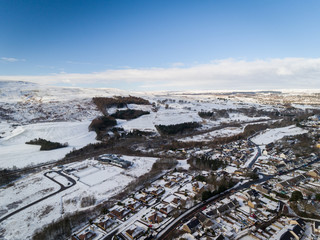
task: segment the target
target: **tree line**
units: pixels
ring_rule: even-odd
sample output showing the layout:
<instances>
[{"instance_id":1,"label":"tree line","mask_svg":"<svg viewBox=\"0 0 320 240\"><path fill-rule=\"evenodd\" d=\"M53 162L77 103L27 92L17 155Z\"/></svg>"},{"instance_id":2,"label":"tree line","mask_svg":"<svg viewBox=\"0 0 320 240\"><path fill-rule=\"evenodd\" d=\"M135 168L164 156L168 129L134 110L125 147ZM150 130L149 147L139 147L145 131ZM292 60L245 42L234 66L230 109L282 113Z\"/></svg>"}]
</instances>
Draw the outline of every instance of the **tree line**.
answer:
<instances>
[{"instance_id":1,"label":"tree line","mask_svg":"<svg viewBox=\"0 0 320 240\"><path fill-rule=\"evenodd\" d=\"M187 130L192 130L201 126L202 125L197 122L187 122L179 124L163 125L155 125L156 129L162 134L167 135L172 135L180 133L180 134Z\"/></svg>"},{"instance_id":2,"label":"tree line","mask_svg":"<svg viewBox=\"0 0 320 240\"><path fill-rule=\"evenodd\" d=\"M67 147L68 145L68 143L64 143L64 144L57 142L52 142L41 138L38 138L31 140L25 143L27 144L34 145L40 145L40 151L44 151L57 149Z\"/></svg>"}]
</instances>

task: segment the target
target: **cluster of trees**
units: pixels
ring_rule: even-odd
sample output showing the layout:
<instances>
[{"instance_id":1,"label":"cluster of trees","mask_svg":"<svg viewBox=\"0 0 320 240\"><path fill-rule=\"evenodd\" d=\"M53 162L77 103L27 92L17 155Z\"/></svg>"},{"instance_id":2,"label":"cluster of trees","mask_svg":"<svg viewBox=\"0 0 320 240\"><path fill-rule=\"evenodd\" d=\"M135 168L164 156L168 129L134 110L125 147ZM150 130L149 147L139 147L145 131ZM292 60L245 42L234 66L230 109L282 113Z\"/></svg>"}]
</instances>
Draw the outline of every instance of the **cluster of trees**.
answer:
<instances>
[{"instance_id":1,"label":"cluster of trees","mask_svg":"<svg viewBox=\"0 0 320 240\"><path fill-rule=\"evenodd\" d=\"M0 170L0 185L2 185L10 183L10 182L15 180L19 178L20 176L21 175L17 172L13 170L3 169L4 170Z\"/></svg>"},{"instance_id":2,"label":"cluster of trees","mask_svg":"<svg viewBox=\"0 0 320 240\"><path fill-rule=\"evenodd\" d=\"M73 150L67 154L66 154L65 158L69 158L76 157L84 156L90 153L92 153L99 150L104 149L110 146L110 143L100 142L98 143L92 143L87 145L82 148Z\"/></svg>"},{"instance_id":3,"label":"cluster of trees","mask_svg":"<svg viewBox=\"0 0 320 240\"><path fill-rule=\"evenodd\" d=\"M64 144L57 142L53 142L40 138L36 138L38 139L31 140L25 143L28 144L34 145L38 145L42 146L40 148L41 152L43 150L51 150L66 147L68 146L68 143L64 143Z\"/></svg>"},{"instance_id":4,"label":"cluster of trees","mask_svg":"<svg viewBox=\"0 0 320 240\"><path fill-rule=\"evenodd\" d=\"M117 110L116 113L109 115L117 119L122 119L129 120L137 118L143 115L150 114L150 112L141 110L128 109L126 110Z\"/></svg>"},{"instance_id":5,"label":"cluster of trees","mask_svg":"<svg viewBox=\"0 0 320 240\"><path fill-rule=\"evenodd\" d=\"M158 173L163 170L166 170L174 168L178 163L179 162L175 159L160 158L154 163L152 167L151 172L158 172Z\"/></svg>"},{"instance_id":6,"label":"cluster of trees","mask_svg":"<svg viewBox=\"0 0 320 240\"><path fill-rule=\"evenodd\" d=\"M255 172L251 171L248 171L245 175L253 180L258 180L259 179L259 175Z\"/></svg>"},{"instance_id":7,"label":"cluster of trees","mask_svg":"<svg viewBox=\"0 0 320 240\"><path fill-rule=\"evenodd\" d=\"M241 113L249 117L255 117L268 116L272 118L280 116L280 112L276 110L270 111L263 110L254 108L255 107L250 107L252 108L247 108L227 109L214 109L211 111L204 111L198 112L198 115L203 118L207 119L216 120L220 118L228 118L230 113Z\"/></svg>"},{"instance_id":8,"label":"cluster of trees","mask_svg":"<svg viewBox=\"0 0 320 240\"><path fill-rule=\"evenodd\" d=\"M206 177L202 175L199 175L195 177L196 180L202 182L207 182L207 178Z\"/></svg>"},{"instance_id":9,"label":"cluster of trees","mask_svg":"<svg viewBox=\"0 0 320 240\"><path fill-rule=\"evenodd\" d=\"M92 206L96 203L96 198L92 195L93 196L88 196L84 197L81 199L81 203L80 204L82 208Z\"/></svg>"},{"instance_id":10,"label":"cluster of trees","mask_svg":"<svg viewBox=\"0 0 320 240\"><path fill-rule=\"evenodd\" d=\"M100 138L101 136L101 132L105 131L106 130L111 127L115 126L117 123L116 119L110 116L101 116L94 119L89 126L89 131L95 131L97 134L97 138Z\"/></svg>"},{"instance_id":11,"label":"cluster of trees","mask_svg":"<svg viewBox=\"0 0 320 240\"><path fill-rule=\"evenodd\" d=\"M223 192L232 187L236 184L234 181L230 180L231 181L225 181L220 183L216 190L212 191L209 190L202 192L202 201L204 201L214 196Z\"/></svg>"},{"instance_id":12,"label":"cluster of trees","mask_svg":"<svg viewBox=\"0 0 320 240\"><path fill-rule=\"evenodd\" d=\"M303 194L299 191L293 191L291 195L290 201L299 201L303 200Z\"/></svg>"},{"instance_id":13,"label":"cluster of trees","mask_svg":"<svg viewBox=\"0 0 320 240\"><path fill-rule=\"evenodd\" d=\"M149 101L139 97L131 96L127 97L117 96L112 98L104 97L95 97L94 96L93 101L101 112L107 115L106 110L106 108L115 107L122 108L126 106L127 106L127 104L149 105L150 105L150 102Z\"/></svg>"},{"instance_id":14,"label":"cluster of trees","mask_svg":"<svg viewBox=\"0 0 320 240\"><path fill-rule=\"evenodd\" d=\"M61 240L69 238L72 233L72 227L77 226L90 221L90 219L88 216L92 217L96 217L99 213L95 210L86 210L88 211L76 212L71 215L68 215L64 217L64 218L52 223L41 229L36 232L32 239L35 240L44 240L42 239L51 240Z\"/></svg>"},{"instance_id":15,"label":"cluster of trees","mask_svg":"<svg viewBox=\"0 0 320 240\"><path fill-rule=\"evenodd\" d=\"M216 120L220 118L228 118L229 116L229 110L223 109L216 109L212 111L204 111L198 112L198 115L203 118L207 119Z\"/></svg>"},{"instance_id":16,"label":"cluster of trees","mask_svg":"<svg viewBox=\"0 0 320 240\"><path fill-rule=\"evenodd\" d=\"M168 135L172 135L180 133L180 134L187 130L192 130L201 126L198 122L184 122L186 123L168 125L157 125L155 126L158 131L162 134Z\"/></svg>"},{"instance_id":17,"label":"cluster of trees","mask_svg":"<svg viewBox=\"0 0 320 240\"><path fill-rule=\"evenodd\" d=\"M188 163L191 165L192 169L205 170L217 170L222 167L223 168L227 165L223 160L217 159L213 160L209 157L205 155L202 156L197 158L188 159Z\"/></svg>"}]
</instances>

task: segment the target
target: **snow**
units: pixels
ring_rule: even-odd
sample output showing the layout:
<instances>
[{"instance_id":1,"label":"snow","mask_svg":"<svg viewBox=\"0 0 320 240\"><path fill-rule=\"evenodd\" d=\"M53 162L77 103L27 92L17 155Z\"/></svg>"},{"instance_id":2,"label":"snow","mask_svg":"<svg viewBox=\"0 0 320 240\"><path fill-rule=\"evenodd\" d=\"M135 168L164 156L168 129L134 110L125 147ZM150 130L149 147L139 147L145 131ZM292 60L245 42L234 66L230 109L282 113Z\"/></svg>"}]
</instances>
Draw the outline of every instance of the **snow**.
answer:
<instances>
[{"instance_id":1,"label":"snow","mask_svg":"<svg viewBox=\"0 0 320 240\"><path fill-rule=\"evenodd\" d=\"M183 238L181 239L191 240L195 240L196 238L192 235L188 233L184 233L181 237L180 239Z\"/></svg>"},{"instance_id":2,"label":"snow","mask_svg":"<svg viewBox=\"0 0 320 240\"><path fill-rule=\"evenodd\" d=\"M115 166L103 164L95 160L85 160L81 162L72 163L64 166L67 168L79 169L79 171L73 173L81 176L76 185L28 208L0 223L0 230L5 228L5 240L26 239L31 239L35 230L58 219L62 216L61 211L61 200L63 203L64 214L72 213L89 208L83 208L80 203L82 198L88 196L94 196L98 204L105 201L122 190L139 176L148 172L151 168L156 158L127 156L122 156L123 159L134 161L134 166L127 170L122 169ZM23 205L19 204L19 208L48 194L42 190L49 188L54 188L51 192L61 188L55 183L42 175L46 172L41 172L34 175L27 176L12 187L5 189L1 189L0 196L2 200L0 204L0 209L6 209L6 205L14 200L23 200ZM47 214L45 213L47 208L51 209ZM63 179L54 178L60 182ZM40 179L37 184L34 179ZM84 181L89 184L82 183L82 179ZM94 168L100 171L93 171ZM23 187L25 190L21 191Z\"/></svg>"},{"instance_id":3,"label":"snow","mask_svg":"<svg viewBox=\"0 0 320 240\"><path fill-rule=\"evenodd\" d=\"M12 187L0 188L0 197L1 201L0 210L0 215L6 215L11 212L30 203L34 201L34 199L43 197L52 193L60 189L60 186L41 174L34 174L26 178L22 178L16 181ZM11 203L15 203L10 208Z\"/></svg>"},{"instance_id":4,"label":"snow","mask_svg":"<svg viewBox=\"0 0 320 240\"><path fill-rule=\"evenodd\" d=\"M78 149L88 144L97 142L95 139L96 135L95 132L88 132L89 121L85 121L83 122L61 122L43 123L31 124L18 127L10 133L12 134L0 139L0 168L11 168L15 166L19 168L61 159L74 148ZM68 147L47 151L40 151L40 146L25 144L25 142L35 139L36 138L41 138L52 141L63 143L68 142L69 146Z\"/></svg>"},{"instance_id":5,"label":"snow","mask_svg":"<svg viewBox=\"0 0 320 240\"><path fill-rule=\"evenodd\" d=\"M68 182L68 179L55 172L52 172L48 174L47 175L55 180L61 184L66 187L72 184L69 180Z\"/></svg>"},{"instance_id":6,"label":"snow","mask_svg":"<svg viewBox=\"0 0 320 240\"><path fill-rule=\"evenodd\" d=\"M252 139L253 142L259 145L265 145L276 141L281 139L286 136L298 135L306 133L308 131L298 127L294 126L296 125L287 126L287 127L271 129L264 131L260 134L253 138Z\"/></svg>"},{"instance_id":7,"label":"snow","mask_svg":"<svg viewBox=\"0 0 320 240\"><path fill-rule=\"evenodd\" d=\"M228 166L223 170L231 174L235 172L237 169L238 171L238 168L230 166Z\"/></svg>"},{"instance_id":8,"label":"snow","mask_svg":"<svg viewBox=\"0 0 320 240\"><path fill-rule=\"evenodd\" d=\"M80 181L90 186L93 186L101 183L105 181L110 181L115 177L122 172L122 169L118 168L119 167L106 166L105 169L96 171L97 172L92 172L92 174L88 174L83 177L80 177Z\"/></svg>"},{"instance_id":9,"label":"snow","mask_svg":"<svg viewBox=\"0 0 320 240\"><path fill-rule=\"evenodd\" d=\"M171 109L160 108L158 112L150 112L150 114L144 115L136 119L131 120L127 121L121 121L118 126L124 128L124 130L129 131L136 129L144 131L157 132L155 125L163 125L180 124L186 122L200 122L203 120L199 116L197 112L192 112L184 110L179 108Z\"/></svg>"},{"instance_id":10,"label":"snow","mask_svg":"<svg viewBox=\"0 0 320 240\"><path fill-rule=\"evenodd\" d=\"M250 165L250 164L255 158L258 153L258 150L259 149L255 148L253 153L252 153L250 157L241 167L246 168Z\"/></svg>"},{"instance_id":11,"label":"snow","mask_svg":"<svg viewBox=\"0 0 320 240\"><path fill-rule=\"evenodd\" d=\"M224 128L206 133L180 139L178 140L181 141L186 142L193 141L197 142L208 141L212 141L214 138L227 137L239 134L239 133L243 132L243 128L235 127L228 127Z\"/></svg>"},{"instance_id":12,"label":"snow","mask_svg":"<svg viewBox=\"0 0 320 240\"><path fill-rule=\"evenodd\" d=\"M187 160L178 160L178 163L177 168L181 168L187 170L189 170L190 166L191 165L187 163Z\"/></svg>"}]
</instances>

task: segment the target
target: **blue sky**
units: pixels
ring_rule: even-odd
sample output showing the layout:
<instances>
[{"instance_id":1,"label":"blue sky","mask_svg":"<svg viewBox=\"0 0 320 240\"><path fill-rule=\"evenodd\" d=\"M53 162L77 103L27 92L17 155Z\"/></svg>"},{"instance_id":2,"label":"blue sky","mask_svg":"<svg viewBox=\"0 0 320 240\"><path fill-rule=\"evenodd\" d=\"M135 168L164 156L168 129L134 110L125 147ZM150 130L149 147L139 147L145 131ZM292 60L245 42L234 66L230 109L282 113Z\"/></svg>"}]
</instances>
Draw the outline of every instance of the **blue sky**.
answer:
<instances>
[{"instance_id":1,"label":"blue sky","mask_svg":"<svg viewBox=\"0 0 320 240\"><path fill-rule=\"evenodd\" d=\"M52 0L32 1L0 0L0 80L25 80L66 86L111 87L126 89L143 90L165 89L169 90L186 89L223 89L235 87L244 89L253 88L289 88L320 87L318 75L320 64L320 33L319 29L320 17L320 1L270 0L198 1L180 0L128 1L120 0L110 1ZM260 81L261 75L272 78L269 84ZM183 85L183 79L189 82Z\"/></svg>"}]
</instances>

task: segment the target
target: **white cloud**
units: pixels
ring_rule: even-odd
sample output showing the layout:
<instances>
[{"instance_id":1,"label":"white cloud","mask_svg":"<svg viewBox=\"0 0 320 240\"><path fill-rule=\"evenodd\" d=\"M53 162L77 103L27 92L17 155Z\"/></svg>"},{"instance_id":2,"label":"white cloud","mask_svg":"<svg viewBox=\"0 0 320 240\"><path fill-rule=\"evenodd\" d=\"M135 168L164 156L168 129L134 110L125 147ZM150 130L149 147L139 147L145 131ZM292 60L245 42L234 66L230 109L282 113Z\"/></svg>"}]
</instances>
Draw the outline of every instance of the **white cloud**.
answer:
<instances>
[{"instance_id":1,"label":"white cloud","mask_svg":"<svg viewBox=\"0 0 320 240\"><path fill-rule=\"evenodd\" d=\"M19 59L11 57L1 57L1 61L2 60L6 62L13 62L26 61L25 59Z\"/></svg>"},{"instance_id":2,"label":"white cloud","mask_svg":"<svg viewBox=\"0 0 320 240\"><path fill-rule=\"evenodd\" d=\"M206 64L201 64L190 67L178 68L174 67L170 68L120 69L109 70L102 72L97 72L85 74L71 73L61 73L52 75L40 76L0 76L0 80L20 80L51 84L68 83L78 86L84 85L89 83L93 86L96 84L105 84L106 87L111 84L121 88L130 82L130 86L136 86L136 89L145 90L180 90L195 89L199 90L244 89L264 89L309 88L320 88L320 58L311 59L301 58L285 58L283 59L273 59L249 61L230 59L216 60Z\"/></svg>"},{"instance_id":3,"label":"white cloud","mask_svg":"<svg viewBox=\"0 0 320 240\"><path fill-rule=\"evenodd\" d=\"M174 67L181 67L185 66L185 64L181 62L175 62L171 64L173 68Z\"/></svg>"}]
</instances>

